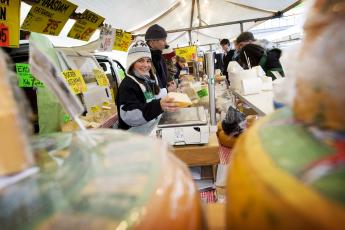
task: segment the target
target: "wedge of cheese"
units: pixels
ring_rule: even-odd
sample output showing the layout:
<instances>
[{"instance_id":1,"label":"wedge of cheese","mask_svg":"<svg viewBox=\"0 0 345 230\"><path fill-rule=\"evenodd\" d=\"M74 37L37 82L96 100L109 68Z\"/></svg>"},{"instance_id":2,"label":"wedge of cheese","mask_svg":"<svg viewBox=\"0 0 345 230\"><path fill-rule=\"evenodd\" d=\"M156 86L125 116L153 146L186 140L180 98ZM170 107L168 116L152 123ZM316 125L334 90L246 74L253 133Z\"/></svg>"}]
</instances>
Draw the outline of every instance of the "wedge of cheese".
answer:
<instances>
[{"instance_id":1,"label":"wedge of cheese","mask_svg":"<svg viewBox=\"0 0 345 230\"><path fill-rule=\"evenodd\" d=\"M17 108L15 99L8 80L6 75L7 71L7 68L2 56L0 58L0 131L0 144L1 148L0 153L0 176L8 175L16 173L21 171L29 167L32 163L32 156L31 156L27 139L21 128L19 117L19 112Z\"/></svg>"},{"instance_id":2,"label":"wedge of cheese","mask_svg":"<svg viewBox=\"0 0 345 230\"><path fill-rule=\"evenodd\" d=\"M174 101L178 107L183 107L181 108L187 107L191 105L192 105L192 103L190 99L187 94L174 92L169 92L168 95L169 97L174 99Z\"/></svg>"}]
</instances>

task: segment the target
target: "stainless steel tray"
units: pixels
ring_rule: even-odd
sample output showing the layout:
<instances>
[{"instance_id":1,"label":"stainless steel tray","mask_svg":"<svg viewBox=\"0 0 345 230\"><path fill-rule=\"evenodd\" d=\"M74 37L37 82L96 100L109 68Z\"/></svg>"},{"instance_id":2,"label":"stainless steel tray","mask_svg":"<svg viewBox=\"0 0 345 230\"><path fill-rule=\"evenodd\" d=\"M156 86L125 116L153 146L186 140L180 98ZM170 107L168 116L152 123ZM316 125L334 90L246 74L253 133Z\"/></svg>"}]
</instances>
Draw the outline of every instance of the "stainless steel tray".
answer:
<instances>
[{"instance_id":1,"label":"stainless steel tray","mask_svg":"<svg viewBox=\"0 0 345 230\"><path fill-rule=\"evenodd\" d=\"M158 128L176 127L183 126L188 126L203 125L207 124L207 118L205 109L202 107L191 107L187 108L182 108L180 109L176 112L164 112L158 124Z\"/></svg>"}]
</instances>

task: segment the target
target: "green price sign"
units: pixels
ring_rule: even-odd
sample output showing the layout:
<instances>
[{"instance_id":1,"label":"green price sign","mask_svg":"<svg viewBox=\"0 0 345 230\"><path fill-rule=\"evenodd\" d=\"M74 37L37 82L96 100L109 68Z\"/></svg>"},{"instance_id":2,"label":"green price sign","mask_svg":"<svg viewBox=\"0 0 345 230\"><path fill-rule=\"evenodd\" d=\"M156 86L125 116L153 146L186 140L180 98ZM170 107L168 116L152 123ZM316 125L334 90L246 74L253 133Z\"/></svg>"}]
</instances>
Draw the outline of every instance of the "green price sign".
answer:
<instances>
[{"instance_id":1,"label":"green price sign","mask_svg":"<svg viewBox=\"0 0 345 230\"><path fill-rule=\"evenodd\" d=\"M204 98L202 97L208 96L208 90L205 88L202 89L198 91L197 92L198 97L199 95L199 98Z\"/></svg>"},{"instance_id":2,"label":"green price sign","mask_svg":"<svg viewBox=\"0 0 345 230\"><path fill-rule=\"evenodd\" d=\"M29 64L23 63L16 63L16 72L17 74L19 87L23 88L30 87L34 87L38 88L40 87L44 87L43 83L36 79L34 77L30 72L29 68Z\"/></svg>"}]
</instances>

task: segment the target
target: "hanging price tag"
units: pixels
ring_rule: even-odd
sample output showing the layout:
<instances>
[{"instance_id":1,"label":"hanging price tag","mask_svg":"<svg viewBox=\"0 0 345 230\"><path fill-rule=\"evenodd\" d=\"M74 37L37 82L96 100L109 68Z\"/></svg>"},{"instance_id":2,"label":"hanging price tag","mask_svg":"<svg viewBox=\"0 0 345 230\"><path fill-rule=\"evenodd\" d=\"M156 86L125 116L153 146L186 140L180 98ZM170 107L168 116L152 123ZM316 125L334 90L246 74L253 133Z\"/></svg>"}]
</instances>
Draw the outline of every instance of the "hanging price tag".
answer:
<instances>
[{"instance_id":1,"label":"hanging price tag","mask_svg":"<svg viewBox=\"0 0 345 230\"><path fill-rule=\"evenodd\" d=\"M132 37L131 33L123 31L124 30L116 29L115 32L115 40L113 50L117 50L127 52L128 49L132 41Z\"/></svg>"},{"instance_id":2,"label":"hanging price tag","mask_svg":"<svg viewBox=\"0 0 345 230\"><path fill-rule=\"evenodd\" d=\"M78 94L83 93L87 91L87 87L80 71L78 70L65 70L67 71L63 71L62 74L66 80L68 84L71 88L74 94Z\"/></svg>"},{"instance_id":3,"label":"hanging price tag","mask_svg":"<svg viewBox=\"0 0 345 230\"><path fill-rule=\"evenodd\" d=\"M10 38L9 35L9 29L5 24L1 23L0 26L0 46L3 46L8 47L9 45Z\"/></svg>"},{"instance_id":4,"label":"hanging price tag","mask_svg":"<svg viewBox=\"0 0 345 230\"><path fill-rule=\"evenodd\" d=\"M95 13L92 12L88 10L85 10L82 14L80 19L77 20L69 32L67 36L72 38L81 40L86 41L88 41L92 35L96 30L103 22L104 18Z\"/></svg>"},{"instance_id":5,"label":"hanging price tag","mask_svg":"<svg viewBox=\"0 0 345 230\"><path fill-rule=\"evenodd\" d=\"M204 98L202 97L208 96L208 90L205 88L202 89L198 91L197 90L197 94L199 98Z\"/></svg>"},{"instance_id":6,"label":"hanging price tag","mask_svg":"<svg viewBox=\"0 0 345 230\"><path fill-rule=\"evenodd\" d=\"M197 47L195 46L189 46L187 47L176 48L175 50L176 54L176 56L179 56L185 58L187 62L191 61L196 59L197 55Z\"/></svg>"},{"instance_id":7,"label":"hanging price tag","mask_svg":"<svg viewBox=\"0 0 345 230\"><path fill-rule=\"evenodd\" d=\"M106 101L101 104L104 106L110 106L110 103Z\"/></svg>"},{"instance_id":8,"label":"hanging price tag","mask_svg":"<svg viewBox=\"0 0 345 230\"><path fill-rule=\"evenodd\" d=\"M40 33L58 36L66 23L70 16L75 10L78 7L74 4L65 0L56 0L52 1L46 0L41 0L34 4L28 14L23 23L21 29L39 33Z\"/></svg>"},{"instance_id":9,"label":"hanging price tag","mask_svg":"<svg viewBox=\"0 0 345 230\"><path fill-rule=\"evenodd\" d=\"M91 112L96 113L100 111L101 110L99 106L95 105L97 106L93 106L90 108Z\"/></svg>"},{"instance_id":10,"label":"hanging price tag","mask_svg":"<svg viewBox=\"0 0 345 230\"><path fill-rule=\"evenodd\" d=\"M115 29L114 29L110 27L105 26L101 28L100 37L100 48L99 46L98 50L101 51L111 52L114 44L115 38Z\"/></svg>"},{"instance_id":11,"label":"hanging price tag","mask_svg":"<svg viewBox=\"0 0 345 230\"><path fill-rule=\"evenodd\" d=\"M16 63L16 71L18 79L18 83L19 87L23 88L30 87L35 87L37 88L44 87L43 83L36 79L34 77L30 72L29 68L29 64L23 63Z\"/></svg>"},{"instance_id":12,"label":"hanging price tag","mask_svg":"<svg viewBox=\"0 0 345 230\"><path fill-rule=\"evenodd\" d=\"M103 70L98 69L94 69L93 72L97 81L98 85L101 86L109 86L109 81L106 75Z\"/></svg>"},{"instance_id":13,"label":"hanging price tag","mask_svg":"<svg viewBox=\"0 0 345 230\"><path fill-rule=\"evenodd\" d=\"M5 1L0 1L0 46L6 47L10 47L15 48L19 46L19 32L20 24L19 26L20 5L21 1L19 0L3 0Z\"/></svg>"}]
</instances>

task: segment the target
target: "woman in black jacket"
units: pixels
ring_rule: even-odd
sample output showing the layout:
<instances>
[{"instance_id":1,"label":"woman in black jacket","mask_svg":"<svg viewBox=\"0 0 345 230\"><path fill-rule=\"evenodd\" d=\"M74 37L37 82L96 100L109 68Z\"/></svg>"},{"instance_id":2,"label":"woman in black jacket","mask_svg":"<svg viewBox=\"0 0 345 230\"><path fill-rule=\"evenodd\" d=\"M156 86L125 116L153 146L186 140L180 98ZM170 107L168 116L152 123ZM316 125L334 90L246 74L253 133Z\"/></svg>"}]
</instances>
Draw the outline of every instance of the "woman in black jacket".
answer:
<instances>
[{"instance_id":1,"label":"woman in black jacket","mask_svg":"<svg viewBox=\"0 0 345 230\"><path fill-rule=\"evenodd\" d=\"M277 79L276 78L276 74L275 76L274 71L278 72L282 77L285 77L284 72L281 64L279 60L281 55L281 50L276 48L267 51L262 47L256 44L250 43L252 44L248 44L241 48L239 56L241 66L248 70L248 60L249 60L251 67L257 66L260 65L265 72L267 76L272 77L273 80Z\"/></svg>"},{"instance_id":2,"label":"woman in black jacket","mask_svg":"<svg viewBox=\"0 0 345 230\"><path fill-rule=\"evenodd\" d=\"M145 42L140 40L136 42L129 48L127 60L126 76L119 86L119 90L116 101L119 117L119 128L122 129L127 130L133 127L142 126L155 119L165 111L175 111L177 108L173 102L172 99L167 97L159 98L159 94L160 90L156 76L152 73L151 68L152 68L151 53L149 48Z\"/></svg>"}]
</instances>

